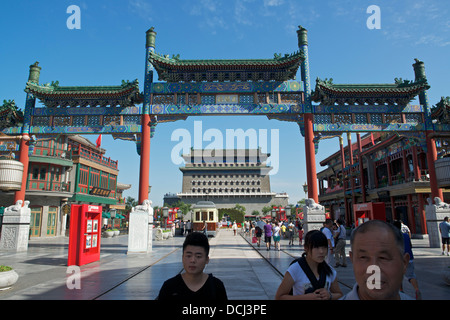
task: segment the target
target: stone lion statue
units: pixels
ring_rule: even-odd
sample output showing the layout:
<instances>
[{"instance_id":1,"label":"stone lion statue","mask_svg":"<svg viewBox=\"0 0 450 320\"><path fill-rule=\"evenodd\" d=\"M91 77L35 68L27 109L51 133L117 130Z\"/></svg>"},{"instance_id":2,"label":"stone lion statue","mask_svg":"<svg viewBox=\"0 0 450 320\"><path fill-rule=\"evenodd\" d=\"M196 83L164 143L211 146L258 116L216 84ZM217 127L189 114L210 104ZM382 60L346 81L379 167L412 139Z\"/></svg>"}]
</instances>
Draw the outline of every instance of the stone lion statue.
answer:
<instances>
[{"instance_id":1,"label":"stone lion statue","mask_svg":"<svg viewBox=\"0 0 450 320\"><path fill-rule=\"evenodd\" d=\"M434 200L435 204L438 210L439 209L446 209L450 208L450 205L441 200L439 197L435 197Z\"/></svg>"},{"instance_id":2,"label":"stone lion statue","mask_svg":"<svg viewBox=\"0 0 450 320\"><path fill-rule=\"evenodd\" d=\"M137 211L150 211L152 208L152 201L147 199L146 200L145 199L141 205L138 205L132 208L132 212Z\"/></svg>"},{"instance_id":3,"label":"stone lion statue","mask_svg":"<svg viewBox=\"0 0 450 320\"><path fill-rule=\"evenodd\" d=\"M305 204L308 208L310 210L322 210L325 208L322 205L315 203L314 199L310 198L305 200Z\"/></svg>"},{"instance_id":4,"label":"stone lion statue","mask_svg":"<svg viewBox=\"0 0 450 320\"><path fill-rule=\"evenodd\" d=\"M10 206L5 209L5 211L14 212L19 212L21 210L23 201L22 200L18 200L16 203L16 204Z\"/></svg>"}]
</instances>

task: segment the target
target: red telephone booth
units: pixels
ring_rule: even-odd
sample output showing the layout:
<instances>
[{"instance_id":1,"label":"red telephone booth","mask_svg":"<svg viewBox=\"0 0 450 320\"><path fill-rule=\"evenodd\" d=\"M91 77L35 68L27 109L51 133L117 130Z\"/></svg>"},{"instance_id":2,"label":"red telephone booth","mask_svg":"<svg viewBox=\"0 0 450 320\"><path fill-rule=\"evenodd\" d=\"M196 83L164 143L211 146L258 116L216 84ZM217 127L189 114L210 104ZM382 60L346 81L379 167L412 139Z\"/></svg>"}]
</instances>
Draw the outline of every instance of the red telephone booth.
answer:
<instances>
[{"instance_id":1,"label":"red telephone booth","mask_svg":"<svg viewBox=\"0 0 450 320\"><path fill-rule=\"evenodd\" d=\"M379 220L386 221L385 203L383 202L371 203L373 202L364 203L354 204L353 206L355 226L357 226L362 223L369 220Z\"/></svg>"},{"instance_id":2,"label":"red telephone booth","mask_svg":"<svg viewBox=\"0 0 450 320\"><path fill-rule=\"evenodd\" d=\"M169 208L169 215L167 219L167 226L172 226L172 225L177 218L177 214L179 209L178 207L174 208Z\"/></svg>"},{"instance_id":3,"label":"red telephone booth","mask_svg":"<svg viewBox=\"0 0 450 320\"><path fill-rule=\"evenodd\" d=\"M287 219L285 209L285 207L274 207L272 208L276 210L276 219L278 219L280 221L286 221Z\"/></svg>"},{"instance_id":4,"label":"red telephone booth","mask_svg":"<svg viewBox=\"0 0 450 320\"><path fill-rule=\"evenodd\" d=\"M69 243L68 266L74 265L81 266L96 261L100 260L100 247L101 231L102 207L100 206L83 204L84 205L71 205Z\"/></svg>"}]
</instances>

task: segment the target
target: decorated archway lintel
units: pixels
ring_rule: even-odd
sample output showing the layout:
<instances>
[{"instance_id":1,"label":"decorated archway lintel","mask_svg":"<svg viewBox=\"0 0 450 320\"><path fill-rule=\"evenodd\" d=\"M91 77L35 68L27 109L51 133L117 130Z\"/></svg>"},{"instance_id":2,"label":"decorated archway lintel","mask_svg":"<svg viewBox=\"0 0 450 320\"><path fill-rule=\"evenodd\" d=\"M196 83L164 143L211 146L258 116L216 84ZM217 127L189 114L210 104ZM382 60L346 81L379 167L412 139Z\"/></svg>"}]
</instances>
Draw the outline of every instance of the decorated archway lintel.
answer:
<instances>
[{"instance_id":1,"label":"decorated archway lintel","mask_svg":"<svg viewBox=\"0 0 450 320\"><path fill-rule=\"evenodd\" d=\"M147 31L144 93L139 92L138 81L124 81L118 86L94 86L68 87L60 86L57 80L49 84L39 85L41 67L36 63L30 66L30 75L25 89L27 96L23 126L4 128L2 132L9 135L100 134L110 134L119 139L137 140L141 158L139 202L147 198L150 149L150 139L153 135L157 124L186 118L191 115L264 115L271 119L296 122L305 138L305 149L307 156L308 196L318 202L315 156L318 143L323 138L340 135L347 132L396 132L411 137L411 141L424 145L423 132L427 148L433 148L430 132L450 129L443 125L436 126L432 123L426 92L429 88L425 74L423 62L418 60L414 63L415 81L396 79L394 84L360 84L354 85L334 84L332 79L316 80L315 92L311 92L307 35L306 29L298 27L299 52L283 56L276 54L273 59L245 60L182 60L177 56L170 57L154 53L156 33L153 28ZM160 79L168 82L153 82L153 72L156 68ZM28 146L21 147L21 162L27 161L25 154ZM407 104L419 94L420 106ZM301 70L301 81L293 79L299 66ZM35 108L37 98L44 104L45 108ZM437 188L437 184L433 191L433 197ZM431 149L430 158L434 154Z\"/></svg>"}]
</instances>

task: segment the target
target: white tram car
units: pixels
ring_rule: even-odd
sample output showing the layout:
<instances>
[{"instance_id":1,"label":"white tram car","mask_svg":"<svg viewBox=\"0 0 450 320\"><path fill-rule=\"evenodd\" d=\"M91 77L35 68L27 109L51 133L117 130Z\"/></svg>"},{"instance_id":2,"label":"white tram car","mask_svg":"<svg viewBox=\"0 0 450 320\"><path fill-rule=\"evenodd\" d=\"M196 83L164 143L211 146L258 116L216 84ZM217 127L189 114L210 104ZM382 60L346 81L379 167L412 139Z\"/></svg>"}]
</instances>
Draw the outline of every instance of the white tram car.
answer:
<instances>
[{"instance_id":1,"label":"white tram car","mask_svg":"<svg viewBox=\"0 0 450 320\"><path fill-rule=\"evenodd\" d=\"M207 224L207 236L216 236L218 224L218 210L213 202L209 201L200 201L192 207L193 212L192 217L193 227L193 231L201 232L203 228L205 221Z\"/></svg>"}]
</instances>

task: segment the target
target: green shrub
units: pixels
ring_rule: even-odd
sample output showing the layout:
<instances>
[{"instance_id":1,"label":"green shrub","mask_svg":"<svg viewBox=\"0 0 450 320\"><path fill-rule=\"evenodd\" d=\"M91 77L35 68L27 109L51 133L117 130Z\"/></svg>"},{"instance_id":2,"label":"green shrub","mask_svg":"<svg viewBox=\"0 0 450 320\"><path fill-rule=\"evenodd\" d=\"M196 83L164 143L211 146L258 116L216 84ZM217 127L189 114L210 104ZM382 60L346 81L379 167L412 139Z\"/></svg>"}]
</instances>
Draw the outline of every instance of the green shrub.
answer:
<instances>
[{"instance_id":1,"label":"green shrub","mask_svg":"<svg viewBox=\"0 0 450 320\"><path fill-rule=\"evenodd\" d=\"M12 270L12 268L8 266L0 265L0 272L4 272Z\"/></svg>"}]
</instances>

